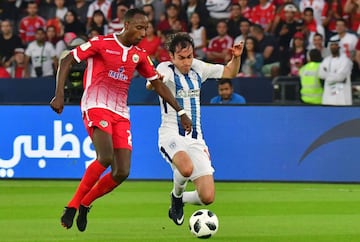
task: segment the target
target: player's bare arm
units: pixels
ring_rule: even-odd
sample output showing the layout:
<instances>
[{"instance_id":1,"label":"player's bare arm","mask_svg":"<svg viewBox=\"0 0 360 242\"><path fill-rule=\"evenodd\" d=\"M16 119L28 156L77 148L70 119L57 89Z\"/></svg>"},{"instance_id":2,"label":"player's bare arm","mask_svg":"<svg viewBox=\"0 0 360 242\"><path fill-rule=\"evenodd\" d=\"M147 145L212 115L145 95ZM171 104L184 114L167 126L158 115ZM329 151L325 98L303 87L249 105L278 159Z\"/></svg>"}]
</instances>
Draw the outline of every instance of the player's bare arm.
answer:
<instances>
[{"instance_id":1,"label":"player's bare arm","mask_svg":"<svg viewBox=\"0 0 360 242\"><path fill-rule=\"evenodd\" d=\"M57 71L56 82L56 86L55 95L53 99L51 100L50 105L53 110L58 114L62 113L64 106L64 90L65 82L68 77L72 64L76 62L72 54L68 54L68 55L61 59L60 62L59 67Z\"/></svg>"},{"instance_id":2,"label":"player's bare arm","mask_svg":"<svg viewBox=\"0 0 360 242\"><path fill-rule=\"evenodd\" d=\"M231 60L230 60L224 68L222 78L235 78L238 73L240 68L241 60L241 56L243 52L244 44L244 43L242 40L240 43L235 45L231 48L232 56Z\"/></svg>"},{"instance_id":3,"label":"player's bare arm","mask_svg":"<svg viewBox=\"0 0 360 242\"><path fill-rule=\"evenodd\" d=\"M177 111L180 117L181 122L183 127L187 132L188 134L191 132L192 128L192 123L190 119L185 112L178 112L182 110L182 109L172 94L168 87L163 83L161 79L156 79L158 80L151 81L151 84L147 84L147 89L151 89L155 90L158 94L159 95Z\"/></svg>"}]
</instances>

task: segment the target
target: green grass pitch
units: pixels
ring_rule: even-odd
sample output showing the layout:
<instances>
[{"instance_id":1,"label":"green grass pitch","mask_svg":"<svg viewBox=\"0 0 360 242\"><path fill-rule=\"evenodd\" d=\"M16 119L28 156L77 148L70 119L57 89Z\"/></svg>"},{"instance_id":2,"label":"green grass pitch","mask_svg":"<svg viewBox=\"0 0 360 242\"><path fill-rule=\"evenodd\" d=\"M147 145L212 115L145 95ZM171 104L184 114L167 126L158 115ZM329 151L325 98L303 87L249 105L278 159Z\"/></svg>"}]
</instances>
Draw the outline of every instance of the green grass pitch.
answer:
<instances>
[{"instance_id":1,"label":"green grass pitch","mask_svg":"<svg viewBox=\"0 0 360 242\"><path fill-rule=\"evenodd\" d=\"M71 197L79 181L15 180L0 180L0 242L68 242L72 241L101 242L190 242L199 240L191 235L188 228L188 220L191 213L201 207L189 205L185 205L185 221L183 226L177 226L166 216L169 205L169 194L173 184L169 181L127 181L111 193L95 201L88 217L89 219L87 230L83 232L78 232L75 224L69 231L60 226L60 218L63 207ZM220 225L217 234L207 241L238 242L352 242L360 242L360 186L355 184L259 183L227 182L216 182L216 199L215 203L207 207L216 213L219 218Z\"/></svg>"}]
</instances>

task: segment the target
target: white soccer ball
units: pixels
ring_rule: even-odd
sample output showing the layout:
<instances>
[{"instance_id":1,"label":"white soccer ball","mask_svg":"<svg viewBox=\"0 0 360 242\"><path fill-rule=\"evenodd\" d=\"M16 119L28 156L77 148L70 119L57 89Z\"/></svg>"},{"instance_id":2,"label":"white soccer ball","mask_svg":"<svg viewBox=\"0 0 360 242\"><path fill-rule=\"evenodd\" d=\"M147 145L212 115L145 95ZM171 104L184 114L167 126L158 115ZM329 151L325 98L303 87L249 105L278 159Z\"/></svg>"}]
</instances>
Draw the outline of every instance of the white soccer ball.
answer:
<instances>
[{"instance_id":1,"label":"white soccer ball","mask_svg":"<svg viewBox=\"0 0 360 242\"><path fill-rule=\"evenodd\" d=\"M219 226L219 222L217 217L216 214L211 211L207 209L202 209L195 211L191 216L189 220L189 227L192 234L199 238L209 238L214 235L217 231Z\"/></svg>"}]
</instances>

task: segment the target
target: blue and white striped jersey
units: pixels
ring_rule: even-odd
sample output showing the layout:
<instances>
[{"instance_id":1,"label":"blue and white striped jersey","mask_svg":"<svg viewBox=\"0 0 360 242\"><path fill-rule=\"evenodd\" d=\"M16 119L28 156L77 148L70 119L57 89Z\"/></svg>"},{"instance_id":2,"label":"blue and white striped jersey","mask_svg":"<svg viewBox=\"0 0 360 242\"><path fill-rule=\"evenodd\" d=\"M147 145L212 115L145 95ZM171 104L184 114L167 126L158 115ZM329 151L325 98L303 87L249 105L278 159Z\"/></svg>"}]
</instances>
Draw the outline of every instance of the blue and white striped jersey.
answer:
<instances>
[{"instance_id":1,"label":"blue and white striped jersey","mask_svg":"<svg viewBox=\"0 0 360 242\"><path fill-rule=\"evenodd\" d=\"M202 83L206 81L209 78L221 78L224 70L224 66L220 64L211 64L195 59L194 59L189 73L184 75L169 61L160 63L156 68L159 73L164 76L163 82L166 84L180 105L186 112L189 117L192 121L193 130L189 137L196 139L203 139L201 128L200 115L200 90ZM185 131L181 125L180 118L174 109L159 96L160 101L162 121L159 130L159 135L173 135L177 134L185 136Z\"/></svg>"}]
</instances>

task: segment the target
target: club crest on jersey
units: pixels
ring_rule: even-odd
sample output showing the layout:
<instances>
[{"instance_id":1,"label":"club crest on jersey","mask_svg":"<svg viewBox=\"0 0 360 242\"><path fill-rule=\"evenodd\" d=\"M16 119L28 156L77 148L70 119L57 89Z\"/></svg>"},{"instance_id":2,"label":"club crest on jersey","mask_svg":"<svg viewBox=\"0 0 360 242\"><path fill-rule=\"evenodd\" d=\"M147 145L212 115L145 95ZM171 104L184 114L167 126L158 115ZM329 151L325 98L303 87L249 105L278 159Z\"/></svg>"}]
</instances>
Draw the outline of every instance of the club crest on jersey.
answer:
<instances>
[{"instance_id":1,"label":"club crest on jersey","mask_svg":"<svg viewBox=\"0 0 360 242\"><path fill-rule=\"evenodd\" d=\"M135 54L132 56L132 59L134 63L138 63L139 61L139 55Z\"/></svg>"},{"instance_id":2,"label":"club crest on jersey","mask_svg":"<svg viewBox=\"0 0 360 242\"><path fill-rule=\"evenodd\" d=\"M108 74L109 77L114 79L119 80L125 81L129 79L129 78L125 73L124 75L125 70L123 66L119 68L118 71L116 71L110 70Z\"/></svg>"},{"instance_id":3,"label":"club crest on jersey","mask_svg":"<svg viewBox=\"0 0 360 242\"><path fill-rule=\"evenodd\" d=\"M169 144L169 148L174 149L176 148L176 143L175 142L171 142L173 143Z\"/></svg>"},{"instance_id":4,"label":"club crest on jersey","mask_svg":"<svg viewBox=\"0 0 360 242\"><path fill-rule=\"evenodd\" d=\"M104 120L102 120L98 123L104 128L106 128L108 126L108 122Z\"/></svg>"}]
</instances>

